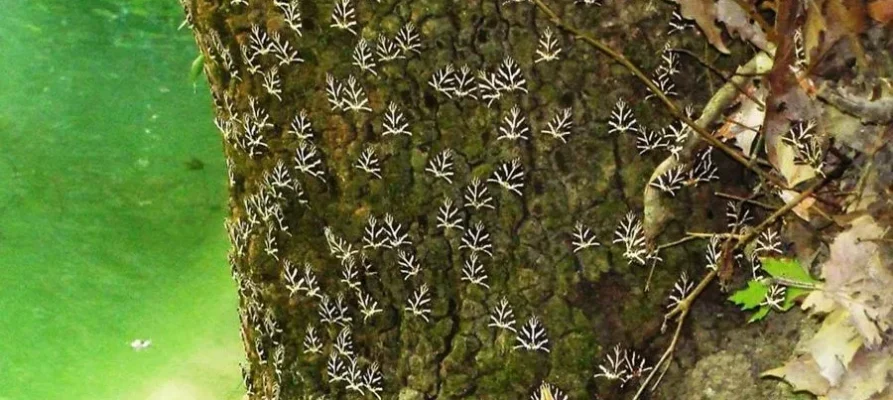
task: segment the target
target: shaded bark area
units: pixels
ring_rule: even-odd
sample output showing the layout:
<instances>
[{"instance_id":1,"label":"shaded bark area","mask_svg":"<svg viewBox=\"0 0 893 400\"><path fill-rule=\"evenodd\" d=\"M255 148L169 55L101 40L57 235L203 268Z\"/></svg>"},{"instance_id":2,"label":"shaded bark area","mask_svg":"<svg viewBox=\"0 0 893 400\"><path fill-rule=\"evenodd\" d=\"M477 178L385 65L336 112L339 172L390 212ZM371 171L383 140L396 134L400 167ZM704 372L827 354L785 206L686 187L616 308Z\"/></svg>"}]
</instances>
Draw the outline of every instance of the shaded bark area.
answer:
<instances>
[{"instance_id":1,"label":"shaded bark area","mask_svg":"<svg viewBox=\"0 0 893 400\"><path fill-rule=\"evenodd\" d=\"M641 212L641 192L650 172L663 155L638 156L633 137L608 134L607 121L617 99L625 98L643 125L657 128L669 122L660 105L645 100L646 90L617 65L559 32L560 60L535 64L538 37L549 25L530 4L487 1L356 2L357 35L330 26L333 1L301 1L302 37L287 28L282 12L272 0L233 5L230 1L191 0L187 2L222 126L236 126L223 135L231 168L230 229L243 223L248 229L230 256L234 274L240 286L243 335L248 360L245 369L253 399L272 398L277 391L284 400L324 394L332 398L362 398L342 382L331 383L325 367L342 327L349 326L358 367L365 369L378 362L383 376L383 399L527 398L544 379L574 398L619 398L634 386L592 378L615 343L640 351L650 360L667 338L657 339L667 294L681 270L702 271L700 247L674 247L661 254L665 262L654 272L649 293L643 291L649 269L626 263L621 245L611 245L618 222L628 211ZM572 24L590 29L647 69L659 64L670 10L619 4L591 7L565 2L555 6ZM433 74L448 64L492 71L509 55L519 63L528 91L508 93L489 107L483 101L447 97L427 84ZM420 274L404 280L396 248L365 249L354 259L360 270L358 291L343 279L344 262L333 256L324 234L325 228L360 250L369 215L381 222L389 214L413 243L402 248L422 265ZM352 54L360 36L373 46L381 33L390 39L409 21L419 29L422 53L378 64L377 77L352 65ZM688 229L719 231L722 207L704 187L677 196L679 220L668 227L666 237L678 238ZM299 268L309 264L323 293L333 301L343 294L352 322L338 325L320 322L320 298L287 290L286 260ZM517 349L516 333L488 327L490 311L504 297L512 305L518 329L533 316L539 317L549 341L548 352ZM240 54L241 46L250 46L252 26L289 42L305 62L282 66L269 54L256 60L261 70L252 75ZM484 181L516 157L525 172L520 196L495 184L485 183L495 208L467 208L466 189L475 176ZM295 170L295 153L302 143L289 126L303 109L312 124L323 173L319 178ZM471 255L461 240L479 221L489 235L493 257L479 253L489 289L462 281L462 268ZM333 111L326 94L326 74L344 82L353 74L368 96L370 112ZM238 144L239 125L260 109L270 117L259 133L264 143L254 155ZM693 104L710 96L703 86L711 84L696 65L683 64L679 86ZM520 107L530 129L527 140L498 140L498 130L514 105ZM566 143L542 133L551 117L564 107L572 108L574 128ZM382 120L391 101L402 109L413 135L383 136ZM405 311L408 299L424 284L430 287L430 322ZM458 207L465 231L438 229L438 209L447 198ZM302 190L273 191L264 179L281 161ZM571 234L577 221L591 228L602 245L573 253ZM425 171L434 158L446 148L452 150L453 172L450 183ZM282 219L253 215L252 197L272 191ZM373 148L380 162L380 179L354 167L365 149ZM370 295L384 311L365 320L358 309L358 293ZM264 88L264 73L277 66L282 92L279 99ZM320 354L306 354L305 334L314 327L324 348Z\"/></svg>"}]
</instances>

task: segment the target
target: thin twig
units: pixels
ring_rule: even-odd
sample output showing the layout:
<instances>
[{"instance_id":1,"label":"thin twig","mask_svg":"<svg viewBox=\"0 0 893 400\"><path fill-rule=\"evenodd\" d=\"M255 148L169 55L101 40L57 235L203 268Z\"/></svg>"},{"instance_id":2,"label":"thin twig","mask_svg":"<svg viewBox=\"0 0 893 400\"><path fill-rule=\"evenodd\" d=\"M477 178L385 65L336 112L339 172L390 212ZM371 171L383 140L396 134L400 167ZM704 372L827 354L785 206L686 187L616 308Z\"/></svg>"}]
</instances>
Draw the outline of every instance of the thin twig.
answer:
<instances>
[{"instance_id":1,"label":"thin twig","mask_svg":"<svg viewBox=\"0 0 893 400\"><path fill-rule=\"evenodd\" d=\"M816 182L783 206L774 212L753 229L749 230L739 241L735 248L742 248L755 238L772 224L779 218L789 212L807 198L812 196L813 193L830 181L832 177L839 175L838 171L842 171L844 164L842 164L836 169L839 170L828 174L824 179Z\"/></svg>"},{"instance_id":2,"label":"thin twig","mask_svg":"<svg viewBox=\"0 0 893 400\"><path fill-rule=\"evenodd\" d=\"M674 103L649 77L622 54L616 51L601 41L590 36L565 22L556 14L541 0L532 0L543 13L559 28L571 34L572 38L584 41L622 65L644 84L655 96L663 102L671 114L689 126L707 143L718 148L737 162L745 166L756 174L780 188L789 188L781 179L749 163L746 157L721 141L686 115L679 106Z\"/></svg>"},{"instance_id":3,"label":"thin twig","mask_svg":"<svg viewBox=\"0 0 893 400\"><path fill-rule=\"evenodd\" d=\"M699 283L689 295L677 304L675 308L665 315L665 321L670 319L677 315L682 315L683 312L687 313L687 309L690 307L690 303L708 286L717 275L717 270L711 270Z\"/></svg>"},{"instance_id":4,"label":"thin twig","mask_svg":"<svg viewBox=\"0 0 893 400\"><path fill-rule=\"evenodd\" d=\"M659 251L667 248L676 246L693 240L698 239L698 237L692 236L686 236L678 240L660 245L656 247L656 251Z\"/></svg>"},{"instance_id":5,"label":"thin twig","mask_svg":"<svg viewBox=\"0 0 893 400\"><path fill-rule=\"evenodd\" d=\"M778 208L769 204L757 201L747 198L726 193L722 192L716 192L713 194L718 197L730 199L740 201L746 203L755 205L769 210L775 210Z\"/></svg>"},{"instance_id":6,"label":"thin twig","mask_svg":"<svg viewBox=\"0 0 893 400\"><path fill-rule=\"evenodd\" d=\"M759 128L754 128L746 125L740 122L735 120L730 117L725 117L724 122L738 126L746 130L748 130L758 134L759 132ZM751 158L753 157L752 153L751 155L750 154Z\"/></svg>"},{"instance_id":7,"label":"thin twig","mask_svg":"<svg viewBox=\"0 0 893 400\"><path fill-rule=\"evenodd\" d=\"M863 241L867 242L884 243L893 243L893 238L859 238L858 237L857 242L861 242Z\"/></svg>"},{"instance_id":8,"label":"thin twig","mask_svg":"<svg viewBox=\"0 0 893 400\"><path fill-rule=\"evenodd\" d=\"M717 68L707 61L690 51L685 49L674 49L671 51L686 55L694 59L716 75L720 77L726 82L731 83L736 89L740 93L747 97L762 109L765 109L765 104L731 79L731 75L725 73Z\"/></svg>"},{"instance_id":9,"label":"thin twig","mask_svg":"<svg viewBox=\"0 0 893 400\"><path fill-rule=\"evenodd\" d=\"M637 392L633 399L636 400L644 390L648 383L673 351L676 344L678 334L693 302L706 288L717 275L717 270L711 270L686 297L664 317L664 328L668 320L677 317L677 328L670 345ZM774 212L753 229L741 236L733 249L741 249L771 225L776 220L789 212L816 191L841 174L847 165L841 164L823 179L813 184L785 205Z\"/></svg>"},{"instance_id":10,"label":"thin twig","mask_svg":"<svg viewBox=\"0 0 893 400\"><path fill-rule=\"evenodd\" d=\"M708 238L717 237L725 239L733 239L740 240L743 236L743 235L731 233L713 233L691 232L686 232L687 235L697 238Z\"/></svg>"},{"instance_id":11,"label":"thin twig","mask_svg":"<svg viewBox=\"0 0 893 400\"><path fill-rule=\"evenodd\" d=\"M674 332L671 342L667 349L663 354L645 380L643 380L637 392L633 398L633 400L638 399L648 385L648 384L663 364L672 354L678 341L685 318L688 312L687 308L677 321L677 325ZM665 317L665 324L667 319Z\"/></svg>"},{"instance_id":12,"label":"thin twig","mask_svg":"<svg viewBox=\"0 0 893 400\"><path fill-rule=\"evenodd\" d=\"M646 283L644 290L644 292L648 292L650 288L650 283L653 273L658 261L659 260L653 258L652 263Z\"/></svg>"},{"instance_id":13,"label":"thin twig","mask_svg":"<svg viewBox=\"0 0 893 400\"><path fill-rule=\"evenodd\" d=\"M858 193L853 202L849 202L849 205L855 204L857 205L861 202L868 179L867 179L871 172L874 166L874 158L872 153L872 158L869 158L858 181L857 186L856 192Z\"/></svg>"},{"instance_id":14,"label":"thin twig","mask_svg":"<svg viewBox=\"0 0 893 400\"><path fill-rule=\"evenodd\" d=\"M749 156L752 160L757 158L757 154L759 150L763 147L763 144L765 140L764 128L765 124L761 124L756 133L757 133L756 138L756 143L752 145L751 150Z\"/></svg>"}]
</instances>

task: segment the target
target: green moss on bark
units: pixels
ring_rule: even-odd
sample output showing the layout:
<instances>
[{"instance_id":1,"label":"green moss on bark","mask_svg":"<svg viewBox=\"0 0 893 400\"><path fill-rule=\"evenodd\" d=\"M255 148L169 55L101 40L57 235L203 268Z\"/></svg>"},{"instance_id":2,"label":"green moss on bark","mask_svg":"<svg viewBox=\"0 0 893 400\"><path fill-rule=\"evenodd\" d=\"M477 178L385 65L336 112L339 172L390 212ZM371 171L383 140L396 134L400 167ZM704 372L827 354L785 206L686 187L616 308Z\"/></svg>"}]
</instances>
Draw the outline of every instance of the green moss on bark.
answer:
<instances>
[{"instance_id":1,"label":"green moss on bark","mask_svg":"<svg viewBox=\"0 0 893 400\"><path fill-rule=\"evenodd\" d=\"M391 38L407 21L417 25L423 40L423 53L377 66L378 77L360 71L350 63L357 36L330 27L331 1L301 1L305 30L302 38L286 31L272 1L254 1L239 8L220 1L195 0L197 36L215 31L236 59L253 23L279 33L299 49L304 64L282 67L283 102L264 94L262 76L250 74L239 61L239 81L215 64L210 79L216 99L231 98L238 113L247 113L250 97L270 114L269 147L261 157L252 158L227 143L239 184L231 190L233 217L243 216L246 197L257 191L264 173L280 159L290 164L298 142L287 133L290 120L303 108L310 113L326 173L325 181L297 174L309 203L304 207L291 197L284 208L291 236L279 235L280 257L300 265L309 261L328 295L346 294L355 312L355 296L340 281L340 264L330 255L321 231L326 226L359 248L367 217L391 214L412 239L412 251L424 268L418 278L403 280L393 250L365 251L377 274L363 277L360 286L377 300L384 311L365 322L356 314L352 326L356 352L364 366L376 360L383 369L386 398L396 395L399 399L524 398L545 378L579 399L620 393L592 379L602 356L617 342L640 348L653 359L647 339L656 335L655 321L660 321L665 295L679 271L699 258L680 250L666 253L666 265L653 274L650 294L643 291L648 268L628 264L612 241L614 228L624 213L641 209L640 195L658 157L637 155L633 137L608 134L606 122L616 99L623 96L633 106L641 124L657 129L667 118L644 98L646 90L623 69L562 33L561 61L535 65L538 33L550 24L527 4L475 1L358 2L359 36L374 41L380 33ZM322 393L350 399L342 385L326 383L325 356L299 354L307 325L319 326L315 300L289 296L283 282L281 263L264 254L262 235L253 234L248 256L235 259L236 270L255 285L260 302L280 320L292 370L304 379L282 382L287 395ZM518 156L525 171L523 197L489 183L496 210L461 209L465 225L482 221L494 246L493 257L482 257L490 288L471 287L460 278L467 251L460 248L462 232L444 233L436 227L437 209L446 197L461 207L466 186L474 176L486 181L501 164ZM427 85L431 74L449 64L493 71L506 55L514 58L522 69L529 93L507 93L490 107L479 101L448 98ZM643 40L622 45L633 60L654 64L664 42L644 39L662 37L667 13L579 7L567 2L558 11L577 26L590 26L596 36L617 35L617 24L591 23L614 18L632 26L630 35ZM488 327L489 311L505 295L512 304L519 325L532 315L540 316L549 337L550 353L515 350L515 335ZM332 112L324 92L327 72L341 80L355 74L369 98L371 113ZM502 119L514 105L521 108L531 130L527 141L496 140ZM413 137L382 137L381 119L390 100L399 104L411 126ZM553 113L571 106L575 127L565 144L541 132ZM431 286L431 323L403 311L409 296L422 282ZM455 152L453 184L434 178L424 170L433 157L447 147ZM578 220L592 228L602 245L573 254L570 233ZM374 146L381 160L382 179L374 179L353 166L365 146ZM273 368L249 350L252 383L274 380ZM250 350L257 332L248 320L245 339ZM321 339L330 344L338 330L330 329ZM275 61L262 59L265 69ZM217 51L205 45L205 54Z\"/></svg>"}]
</instances>

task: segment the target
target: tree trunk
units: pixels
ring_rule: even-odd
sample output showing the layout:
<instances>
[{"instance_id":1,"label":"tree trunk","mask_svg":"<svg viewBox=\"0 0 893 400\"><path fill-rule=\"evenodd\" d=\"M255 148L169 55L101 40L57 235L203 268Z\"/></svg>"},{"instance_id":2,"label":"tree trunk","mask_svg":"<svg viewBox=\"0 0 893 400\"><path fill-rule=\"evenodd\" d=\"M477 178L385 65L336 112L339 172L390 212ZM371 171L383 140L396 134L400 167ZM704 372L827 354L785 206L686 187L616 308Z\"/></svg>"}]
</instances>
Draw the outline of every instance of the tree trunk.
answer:
<instances>
[{"instance_id":1,"label":"tree trunk","mask_svg":"<svg viewBox=\"0 0 893 400\"><path fill-rule=\"evenodd\" d=\"M624 385L597 375L616 343L655 362L667 338L656 341L668 295L681 269L700 267L701 254L675 247L661 254L664 261L649 278L649 266L624 258L624 245L612 243L615 229L627 213L641 214L641 194L650 171L667 154L638 156L634 136L609 132L608 121L618 99L625 99L643 126L658 126L669 121L659 104L644 100L648 90L618 65L558 29L532 3L468 0L344 1L355 10L355 25L333 21L334 1L182 0L204 59L204 70L213 92L230 172L230 217L227 224L233 244L230 260L241 296L242 334L248 361L243 367L250 399L357 398L440 399L523 399L531 396L545 380L573 398L618 398L636 388L636 379ZM568 22L604 39L648 70L661 62L670 9L611 3L602 7L562 0L551 5ZM704 220L703 189L676 196L687 227ZM556 60L543 60L540 41L549 28L561 49ZM492 316L503 298L514 313L514 326L498 328ZM683 66L683 82L677 82L677 91L704 84L693 67ZM374 68L354 60L355 49L364 37ZM572 125L566 137L553 121L567 107ZM526 330L534 322L549 341L539 349ZM579 246L589 235L573 236L578 223L601 245ZM426 287L428 303L410 307ZM497 90L487 90L484 78L498 80ZM395 46L382 48L386 61L377 52L380 39ZM291 13L294 5L301 12L301 27ZM683 233L680 224L670 224L668 233ZM308 331L312 329L321 346L318 353Z\"/></svg>"}]
</instances>

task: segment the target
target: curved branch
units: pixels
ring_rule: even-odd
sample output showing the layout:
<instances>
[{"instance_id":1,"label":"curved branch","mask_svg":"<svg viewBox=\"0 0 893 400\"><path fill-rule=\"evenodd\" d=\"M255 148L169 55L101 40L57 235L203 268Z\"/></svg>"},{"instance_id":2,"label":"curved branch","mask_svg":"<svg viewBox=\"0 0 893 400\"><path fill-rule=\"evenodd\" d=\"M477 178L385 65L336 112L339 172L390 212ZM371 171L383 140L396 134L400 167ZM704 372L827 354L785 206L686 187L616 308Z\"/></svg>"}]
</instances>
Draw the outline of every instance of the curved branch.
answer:
<instances>
[{"instance_id":1,"label":"curved branch","mask_svg":"<svg viewBox=\"0 0 893 400\"><path fill-rule=\"evenodd\" d=\"M539 9L543 11L556 26L572 35L574 39L581 40L591 45L614 60L622 65L644 84L657 97L663 102L671 114L689 126L707 143L721 150L733 159L773 184L781 188L787 188L786 184L779 178L751 164L744 155L717 139L708 131L686 115L679 106L674 103L649 77L621 53L613 49L601 41L566 23L541 0L533 0Z\"/></svg>"}]
</instances>

